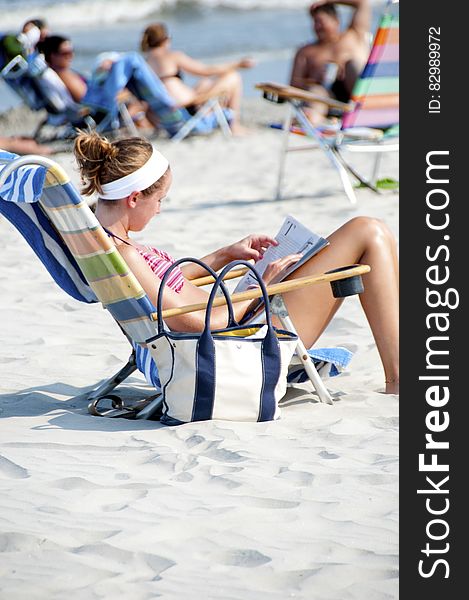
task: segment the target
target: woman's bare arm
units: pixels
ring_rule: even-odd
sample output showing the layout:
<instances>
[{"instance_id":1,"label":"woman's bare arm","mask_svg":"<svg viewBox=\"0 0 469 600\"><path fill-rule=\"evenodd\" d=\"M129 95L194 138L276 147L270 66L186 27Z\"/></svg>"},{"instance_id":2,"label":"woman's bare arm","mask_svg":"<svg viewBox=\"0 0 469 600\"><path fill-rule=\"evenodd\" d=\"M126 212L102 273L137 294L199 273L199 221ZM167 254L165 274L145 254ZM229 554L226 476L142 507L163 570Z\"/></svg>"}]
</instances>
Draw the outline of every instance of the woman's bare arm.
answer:
<instances>
[{"instance_id":1,"label":"woman's bare arm","mask_svg":"<svg viewBox=\"0 0 469 600\"><path fill-rule=\"evenodd\" d=\"M57 73L62 80L69 91L72 97L75 102L80 102L86 93L87 91L87 85L80 76L68 68L67 70L57 71Z\"/></svg>"},{"instance_id":2,"label":"woman's bare arm","mask_svg":"<svg viewBox=\"0 0 469 600\"><path fill-rule=\"evenodd\" d=\"M268 247L272 245L278 245L278 243L274 238L261 234L251 234L241 240L214 252L201 258L202 261L216 271L220 269L233 260L252 260L256 261L261 258ZM206 271L197 265L193 264L182 265L181 270L186 278L191 279L207 275Z\"/></svg>"},{"instance_id":3,"label":"woman's bare arm","mask_svg":"<svg viewBox=\"0 0 469 600\"><path fill-rule=\"evenodd\" d=\"M153 272L143 258L134 247L121 244L118 249L131 271L137 278L152 303L156 306L159 288L161 281ZM163 295L163 309L174 308L179 308L184 306L208 301L208 293L194 285L186 279L182 290L178 293L166 286ZM205 322L205 311L199 311L169 318L165 321L171 329L178 331L196 332L203 330ZM284 269L299 259L300 255L289 255L270 264L267 268L263 276L265 283L269 283ZM228 313L226 306L213 307L210 324L211 329L221 329L227 325ZM241 319L251 304L252 300L248 300L234 304L234 315L237 322Z\"/></svg>"},{"instance_id":4,"label":"woman's bare arm","mask_svg":"<svg viewBox=\"0 0 469 600\"><path fill-rule=\"evenodd\" d=\"M298 50L296 54L294 59L290 81L290 85L299 88L303 89L307 87L307 85L312 83L311 77L310 77L308 72L307 49L304 47Z\"/></svg>"},{"instance_id":5,"label":"woman's bare arm","mask_svg":"<svg viewBox=\"0 0 469 600\"><path fill-rule=\"evenodd\" d=\"M236 61L227 63L208 65L189 56L182 52L174 52L173 55L179 69L188 73L199 76L204 76L223 75L230 71L242 68L250 68L253 64L250 59L243 59Z\"/></svg>"},{"instance_id":6,"label":"woman's bare arm","mask_svg":"<svg viewBox=\"0 0 469 600\"><path fill-rule=\"evenodd\" d=\"M156 306L159 288L161 281L154 273L136 249L130 246L120 245L118 249L132 272L136 276L152 303ZM178 293L166 286L163 297L163 309L176 308L208 301L208 293L185 280L182 290ZM205 314L204 310L169 318L166 322L169 327L174 330L191 332L202 331L204 327ZM225 306L212 308L211 329L219 329L226 326L228 313ZM246 301L235 305L235 319L241 319L252 301Z\"/></svg>"}]
</instances>

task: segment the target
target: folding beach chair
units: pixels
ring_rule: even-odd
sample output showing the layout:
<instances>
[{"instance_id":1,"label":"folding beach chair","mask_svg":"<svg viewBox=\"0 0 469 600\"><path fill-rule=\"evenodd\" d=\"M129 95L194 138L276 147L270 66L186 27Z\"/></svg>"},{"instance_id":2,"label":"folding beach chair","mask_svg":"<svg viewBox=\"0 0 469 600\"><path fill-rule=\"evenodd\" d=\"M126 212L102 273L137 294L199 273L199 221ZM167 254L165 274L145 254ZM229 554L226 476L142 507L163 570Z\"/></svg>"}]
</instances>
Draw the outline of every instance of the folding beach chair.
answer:
<instances>
[{"instance_id":1,"label":"folding beach chair","mask_svg":"<svg viewBox=\"0 0 469 600\"><path fill-rule=\"evenodd\" d=\"M46 115L31 136L38 141L49 141L70 139L76 136L76 128L91 127L102 133L126 129L130 135L138 135L137 130L124 101L116 98L117 115L109 111L98 110L94 111L88 107L74 102L61 79L45 62L41 55L37 54L26 59L19 55L14 58L0 71L0 75L5 82L23 101L34 112L42 110L46 110ZM46 125L55 128L55 135L44 138L41 133Z\"/></svg>"},{"instance_id":2,"label":"folding beach chair","mask_svg":"<svg viewBox=\"0 0 469 600\"><path fill-rule=\"evenodd\" d=\"M69 139L76 135L76 127L91 127L102 133L116 131L125 128L131 136L139 134L120 93L107 107L102 104L102 81L92 77L88 83L88 91L81 104L75 103L61 80L53 70L49 68L41 56L37 55L26 60L19 55L9 62L0 72L3 79L23 100L32 111L46 109L47 115L33 135L39 142L42 128L48 124L56 128L64 126L64 130L56 135L53 139ZM138 68L134 71L132 67L124 78L125 88L136 97L149 103L162 129L166 131L173 142L178 142L191 134L208 134L218 126L226 137L231 136L230 122L232 115L231 109L222 109L220 102L220 94L214 96L207 94L201 101L201 105L193 116L186 108L178 108L163 84L137 53L126 53L127 60ZM120 76L112 72L108 77ZM152 88L152 95L148 92L150 83Z\"/></svg>"},{"instance_id":3,"label":"folding beach chair","mask_svg":"<svg viewBox=\"0 0 469 600\"><path fill-rule=\"evenodd\" d=\"M34 155L17 158L10 153L0 152L0 211L18 230L25 238L58 285L76 300L89 303L100 302L111 314L132 346L133 350L128 362L119 372L87 395L90 413L101 414L96 404L138 368L145 376L149 383L158 389L159 383L156 369L145 342L156 334L157 329L155 308L119 253L113 241L105 232L62 168L50 159ZM275 296L272 302L273 312L278 315L285 328L295 331L280 294L304 285L328 281L355 281L361 274L369 271L369 267L362 265L340 271L281 283L268 287L269 293ZM321 400L331 404L331 398L303 344L299 340L297 350L297 359L312 382ZM150 418L158 409L160 399L156 398L145 406L138 405L140 418ZM164 311L163 318L203 309L205 305L200 304ZM233 301L252 299L260 296L260 290L251 290L233 295ZM119 403L116 416L135 415L136 408L129 409ZM214 281L210 276L193 281L197 285L204 285ZM340 292L343 296L358 292L354 289ZM216 299L215 304L224 303L224 298ZM237 271L234 276L243 274Z\"/></svg>"},{"instance_id":4,"label":"folding beach chair","mask_svg":"<svg viewBox=\"0 0 469 600\"><path fill-rule=\"evenodd\" d=\"M356 197L349 174L359 181L362 185L378 193L376 182L380 158L384 152L395 152L399 150L398 137L399 111L399 17L397 11L393 6L398 3L394 0L389 1L378 27L367 63L354 86L351 100L349 104L318 96L307 91L289 86L272 83L262 83L255 86L262 91L265 98L274 102L287 102L287 111L283 126L284 132L277 183L276 198L280 199L285 171L286 156L288 152L315 149L322 149L333 166L338 172L347 196L352 204L356 203ZM341 111L343 115L338 127L314 127L302 109L307 102L322 102L335 111ZM371 177L366 177L349 164L341 151L372 153L376 155ZM304 146L289 146L289 133L299 133L315 141ZM298 122L299 127L291 127L294 119Z\"/></svg>"},{"instance_id":5,"label":"folding beach chair","mask_svg":"<svg viewBox=\"0 0 469 600\"><path fill-rule=\"evenodd\" d=\"M226 108L222 108L220 102L220 96L208 97L199 107L195 114L192 116L186 108L177 109L181 116L181 127L171 139L176 143L181 141L192 133L201 134L207 134L219 127L225 137L231 137L232 134L230 126L230 122L232 118L232 111Z\"/></svg>"},{"instance_id":6,"label":"folding beach chair","mask_svg":"<svg viewBox=\"0 0 469 600\"><path fill-rule=\"evenodd\" d=\"M191 114L187 108L177 106L164 85L155 73L150 71L157 84L158 94L157 100L159 105L158 110L152 102L152 110L157 118L161 127L168 135L173 143L178 143L190 135L206 135L212 133L218 126L226 138L232 136L230 124L233 115L230 109L222 107L220 102L223 95L218 92L216 95L209 93L199 97L199 105L195 113ZM135 95L149 102L146 97L147 91L138 80L131 80L128 85L128 89Z\"/></svg>"}]
</instances>

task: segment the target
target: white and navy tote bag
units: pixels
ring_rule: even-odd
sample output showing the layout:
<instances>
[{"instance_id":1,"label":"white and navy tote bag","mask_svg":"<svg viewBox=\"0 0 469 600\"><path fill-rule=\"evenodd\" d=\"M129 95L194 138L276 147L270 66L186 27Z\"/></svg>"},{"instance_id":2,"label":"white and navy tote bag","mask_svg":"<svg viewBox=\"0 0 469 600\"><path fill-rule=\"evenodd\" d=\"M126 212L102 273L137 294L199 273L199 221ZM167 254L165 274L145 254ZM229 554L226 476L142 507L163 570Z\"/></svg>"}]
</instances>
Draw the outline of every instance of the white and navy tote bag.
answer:
<instances>
[{"instance_id":1,"label":"white and navy tote bag","mask_svg":"<svg viewBox=\"0 0 469 600\"><path fill-rule=\"evenodd\" d=\"M147 345L157 366L163 395L163 414L160 421L170 426L188 422L215 419L235 421L268 421L279 417L278 402L286 392L288 367L296 347L298 337L294 333L277 329L272 325L267 292L264 283L251 264L245 261L235 261L227 265L218 276L206 265L196 259L182 259L177 261L166 271L160 286L157 303L158 325L158 334L147 341ZM162 317L162 301L164 288L172 270L183 262L194 262L206 268L216 279L210 294L206 310L204 330L200 333L189 333L170 331L165 327ZM252 270L261 288L265 305L266 323L252 324L242 327L235 321L232 304L223 279L230 269L241 265L245 266ZM227 302L229 319L227 327L221 330L210 331L210 318L213 304L218 288L222 289Z\"/></svg>"}]
</instances>

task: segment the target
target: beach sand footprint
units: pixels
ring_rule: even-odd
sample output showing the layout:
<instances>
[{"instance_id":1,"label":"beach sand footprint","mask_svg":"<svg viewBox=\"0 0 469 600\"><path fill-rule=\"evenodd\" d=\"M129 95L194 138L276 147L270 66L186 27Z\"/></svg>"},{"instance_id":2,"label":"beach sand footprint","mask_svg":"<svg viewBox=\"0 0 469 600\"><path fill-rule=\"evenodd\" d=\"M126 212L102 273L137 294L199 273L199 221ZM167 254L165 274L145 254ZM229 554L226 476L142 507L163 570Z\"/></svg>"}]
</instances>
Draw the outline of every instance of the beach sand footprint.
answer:
<instances>
[{"instance_id":1,"label":"beach sand footprint","mask_svg":"<svg viewBox=\"0 0 469 600\"><path fill-rule=\"evenodd\" d=\"M265 564L271 562L271 558L253 549L233 549L222 554L220 562L227 566L233 566L247 568L254 568Z\"/></svg>"},{"instance_id":2,"label":"beach sand footprint","mask_svg":"<svg viewBox=\"0 0 469 600\"><path fill-rule=\"evenodd\" d=\"M300 471L292 470L287 467L280 467L277 477L279 477L290 482L291 483L296 486L308 486L312 484L315 478L314 474L304 471Z\"/></svg>"},{"instance_id":3,"label":"beach sand footprint","mask_svg":"<svg viewBox=\"0 0 469 600\"><path fill-rule=\"evenodd\" d=\"M22 479L30 477L29 473L26 469L14 462L10 460L2 455L0 455L0 477L8 478L13 479Z\"/></svg>"}]
</instances>

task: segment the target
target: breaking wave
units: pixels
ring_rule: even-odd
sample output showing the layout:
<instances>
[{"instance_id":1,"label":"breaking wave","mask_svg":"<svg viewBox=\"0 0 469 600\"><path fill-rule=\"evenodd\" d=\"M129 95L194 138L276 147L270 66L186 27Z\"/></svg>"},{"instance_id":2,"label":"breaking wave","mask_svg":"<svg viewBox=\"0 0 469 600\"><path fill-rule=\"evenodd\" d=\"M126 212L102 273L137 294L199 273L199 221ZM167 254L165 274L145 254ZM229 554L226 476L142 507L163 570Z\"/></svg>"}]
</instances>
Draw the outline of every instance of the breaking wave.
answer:
<instances>
[{"instance_id":1,"label":"breaking wave","mask_svg":"<svg viewBox=\"0 0 469 600\"><path fill-rule=\"evenodd\" d=\"M60 1L42 0L17 0L13 3L9 0L0 0L1 30L18 30L28 18L44 18L52 28L88 25L99 25L130 21L138 21L150 18L158 18L168 12L224 8L240 10L267 9L303 9L310 4L312 0L64 0Z\"/></svg>"}]
</instances>

